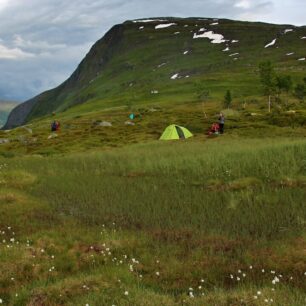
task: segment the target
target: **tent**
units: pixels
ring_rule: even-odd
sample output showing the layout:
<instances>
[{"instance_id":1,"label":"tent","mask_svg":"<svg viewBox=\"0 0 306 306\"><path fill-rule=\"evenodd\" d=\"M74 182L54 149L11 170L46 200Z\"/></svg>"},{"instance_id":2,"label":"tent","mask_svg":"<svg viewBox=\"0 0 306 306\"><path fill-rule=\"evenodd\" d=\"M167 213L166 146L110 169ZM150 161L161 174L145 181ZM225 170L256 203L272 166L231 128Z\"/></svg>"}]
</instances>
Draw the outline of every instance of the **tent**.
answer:
<instances>
[{"instance_id":1,"label":"tent","mask_svg":"<svg viewBox=\"0 0 306 306\"><path fill-rule=\"evenodd\" d=\"M167 127L164 132L160 138L160 140L169 140L182 139L186 139L192 137L193 135L189 130L183 127L176 125L175 126L174 124Z\"/></svg>"}]
</instances>

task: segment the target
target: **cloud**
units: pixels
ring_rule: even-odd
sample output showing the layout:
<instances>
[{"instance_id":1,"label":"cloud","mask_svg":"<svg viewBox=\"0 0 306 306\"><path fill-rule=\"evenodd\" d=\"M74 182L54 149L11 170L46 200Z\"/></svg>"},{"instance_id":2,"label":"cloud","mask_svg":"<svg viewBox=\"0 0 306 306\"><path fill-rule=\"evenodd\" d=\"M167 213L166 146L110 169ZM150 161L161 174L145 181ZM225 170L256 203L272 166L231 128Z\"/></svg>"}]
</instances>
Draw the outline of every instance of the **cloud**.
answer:
<instances>
[{"instance_id":1,"label":"cloud","mask_svg":"<svg viewBox=\"0 0 306 306\"><path fill-rule=\"evenodd\" d=\"M0 70L0 99L4 97L12 99L25 100L47 89L57 86L69 76L89 50L92 44L102 37L105 32L113 25L131 19L168 16L187 17L221 17L237 19L302 24L305 20L304 13L306 9L305 0L283 0L281 4L279 0L189 0L187 4L185 0L128 0L25 0L0 0Z\"/></svg>"},{"instance_id":2,"label":"cloud","mask_svg":"<svg viewBox=\"0 0 306 306\"><path fill-rule=\"evenodd\" d=\"M22 50L18 48L13 48L11 49L7 47L4 45L0 44L0 59L13 60L18 60L32 57L36 56L34 54L25 52Z\"/></svg>"}]
</instances>

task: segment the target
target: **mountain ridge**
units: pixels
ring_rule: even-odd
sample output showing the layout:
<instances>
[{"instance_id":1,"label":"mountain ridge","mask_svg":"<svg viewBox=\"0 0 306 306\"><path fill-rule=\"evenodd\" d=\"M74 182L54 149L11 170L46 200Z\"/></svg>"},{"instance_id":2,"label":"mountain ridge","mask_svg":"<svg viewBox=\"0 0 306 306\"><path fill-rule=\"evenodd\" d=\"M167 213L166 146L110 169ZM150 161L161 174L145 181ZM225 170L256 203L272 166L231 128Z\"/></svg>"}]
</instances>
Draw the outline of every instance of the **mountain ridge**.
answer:
<instances>
[{"instance_id":1,"label":"mountain ridge","mask_svg":"<svg viewBox=\"0 0 306 306\"><path fill-rule=\"evenodd\" d=\"M3 124L4 125L11 110L18 105L18 102L13 101L1 100L0 101L0 128Z\"/></svg>"},{"instance_id":2,"label":"mountain ridge","mask_svg":"<svg viewBox=\"0 0 306 306\"><path fill-rule=\"evenodd\" d=\"M4 128L9 129L24 124L32 119L56 112L64 111L76 105L94 101L98 107L105 107L110 105L121 106L129 103L130 98L136 105L139 101L158 102L166 100L174 101L178 94L187 101L192 101L192 87L195 82L201 81L208 87L217 87L217 94L222 89L217 86L223 82L227 74L236 73L239 78L233 86L238 87L240 97L259 93L251 87L251 82L248 78L254 78L254 71L257 67L258 61L264 58L269 59L276 63L279 69L291 72L296 78L306 70L304 62L298 60L306 56L304 46L306 40L302 39L306 34L306 26L279 25L257 22L232 21L228 19L206 18L185 18L161 17L130 20L112 27L101 39L96 42L71 76L59 86L43 93L19 105L12 111ZM285 44L294 46L294 51L291 58L287 55L291 49ZM213 39L217 35L222 39L221 43ZM247 80L248 84L242 89L242 82ZM274 40L272 45L264 48ZM167 26L166 22L173 23Z\"/></svg>"}]
</instances>

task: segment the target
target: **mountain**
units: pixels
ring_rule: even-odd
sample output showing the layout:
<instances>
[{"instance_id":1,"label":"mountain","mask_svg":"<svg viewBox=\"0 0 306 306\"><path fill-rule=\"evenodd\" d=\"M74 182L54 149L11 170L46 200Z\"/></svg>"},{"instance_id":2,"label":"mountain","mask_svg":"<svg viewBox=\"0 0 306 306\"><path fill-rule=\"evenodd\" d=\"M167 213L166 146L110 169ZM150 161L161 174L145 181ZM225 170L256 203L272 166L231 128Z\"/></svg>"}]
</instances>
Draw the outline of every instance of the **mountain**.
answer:
<instances>
[{"instance_id":1,"label":"mountain","mask_svg":"<svg viewBox=\"0 0 306 306\"><path fill-rule=\"evenodd\" d=\"M0 127L4 125L6 122L9 115L9 114L14 107L16 107L17 103L18 102L4 101L0 100Z\"/></svg>"},{"instance_id":2,"label":"mountain","mask_svg":"<svg viewBox=\"0 0 306 306\"><path fill-rule=\"evenodd\" d=\"M5 126L8 129L24 124L30 120L56 112L62 112L76 105L85 103L92 106L92 110L127 105L126 106L155 103L193 102L195 98L196 85L200 83L207 88L216 99L222 98L226 89L231 89L238 99L260 95L257 69L259 62L270 59L281 73L289 73L296 81L306 74L306 26L298 27L290 25L280 25L252 22L245 22L222 19L198 18L157 18L127 21L122 24L116 25L101 39L95 44L68 80L59 86L17 106L11 113Z\"/></svg>"}]
</instances>

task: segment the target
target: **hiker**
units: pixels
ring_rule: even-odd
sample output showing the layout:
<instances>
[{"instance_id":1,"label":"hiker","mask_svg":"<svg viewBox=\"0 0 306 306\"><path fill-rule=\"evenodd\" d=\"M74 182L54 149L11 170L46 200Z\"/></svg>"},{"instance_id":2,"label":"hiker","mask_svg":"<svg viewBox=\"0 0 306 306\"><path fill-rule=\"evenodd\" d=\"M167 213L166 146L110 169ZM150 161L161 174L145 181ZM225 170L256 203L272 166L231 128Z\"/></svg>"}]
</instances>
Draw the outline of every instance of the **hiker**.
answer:
<instances>
[{"instance_id":1,"label":"hiker","mask_svg":"<svg viewBox=\"0 0 306 306\"><path fill-rule=\"evenodd\" d=\"M57 123L58 122L54 121L53 122L51 125L51 132L55 132L57 129Z\"/></svg>"},{"instance_id":2,"label":"hiker","mask_svg":"<svg viewBox=\"0 0 306 306\"><path fill-rule=\"evenodd\" d=\"M51 131L54 132L59 131L60 127L60 125L59 121L53 121L53 123L51 125Z\"/></svg>"},{"instance_id":3,"label":"hiker","mask_svg":"<svg viewBox=\"0 0 306 306\"><path fill-rule=\"evenodd\" d=\"M223 134L224 133L224 129L225 117L223 113L221 112L219 116L219 130L220 134Z\"/></svg>"},{"instance_id":4,"label":"hiker","mask_svg":"<svg viewBox=\"0 0 306 306\"><path fill-rule=\"evenodd\" d=\"M220 127L218 123L213 123L209 131L208 130L208 135L217 134L219 134Z\"/></svg>"},{"instance_id":5,"label":"hiker","mask_svg":"<svg viewBox=\"0 0 306 306\"><path fill-rule=\"evenodd\" d=\"M60 129L60 122L58 121L56 121L56 131L59 131Z\"/></svg>"}]
</instances>

